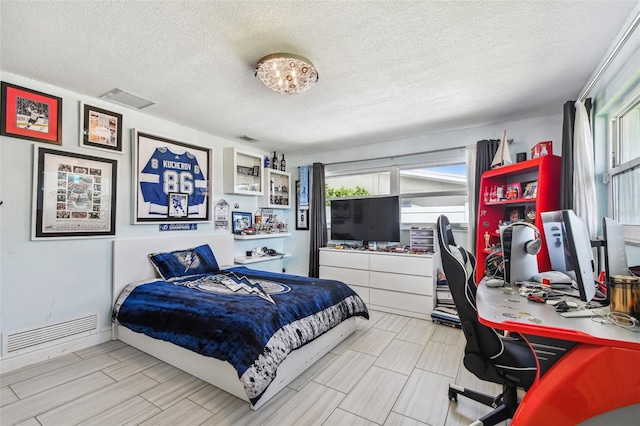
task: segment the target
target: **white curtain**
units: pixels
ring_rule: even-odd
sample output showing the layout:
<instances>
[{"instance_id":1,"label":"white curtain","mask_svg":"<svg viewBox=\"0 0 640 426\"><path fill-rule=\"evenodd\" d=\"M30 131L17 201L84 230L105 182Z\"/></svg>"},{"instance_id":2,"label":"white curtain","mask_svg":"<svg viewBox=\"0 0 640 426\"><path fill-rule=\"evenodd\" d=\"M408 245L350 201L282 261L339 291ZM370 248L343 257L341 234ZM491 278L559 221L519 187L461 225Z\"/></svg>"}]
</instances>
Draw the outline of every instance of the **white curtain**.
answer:
<instances>
[{"instance_id":1,"label":"white curtain","mask_svg":"<svg viewBox=\"0 0 640 426\"><path fill-rule=\"evenodd\" d=\"M598 227L597 218L597 206L594 165L593 141L588 114L584 104L580 101L576 101L575 106L576 112L575 116L574 135L574 150L573 154L574 166L573 183L574 205L573 209L577 215L581 217L585 222L592 240L596 240Z\"/></svg>"}]
</instances>

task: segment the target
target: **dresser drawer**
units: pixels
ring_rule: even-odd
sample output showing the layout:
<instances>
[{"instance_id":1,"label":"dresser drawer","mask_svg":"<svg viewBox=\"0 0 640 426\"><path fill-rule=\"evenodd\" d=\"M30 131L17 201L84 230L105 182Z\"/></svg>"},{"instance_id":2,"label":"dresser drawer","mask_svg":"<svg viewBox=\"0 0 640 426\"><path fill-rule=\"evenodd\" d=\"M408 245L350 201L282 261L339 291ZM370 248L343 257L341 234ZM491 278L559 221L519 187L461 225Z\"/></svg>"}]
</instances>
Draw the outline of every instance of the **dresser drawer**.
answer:
<instances>
[{"instance_id":1,"label":"dresser drawer","mask_svg":"<svg viewBox=\"0 0 640 426\"><path fill-rule=\"evenodd\" d=\"M410 275L433 276L433 261L431 256L413 256L391 255L371 255L371 270L374 271L400 273Z\"/></svg>"},{"instance_id":2,"label":"dresser drawer","mask_svg":"<svg viewBox=\"0 0 640 426\"><path fill-rule=\"evenodd\" d=\"M320 278L327 279L338 280L350 285L356 285L364 287L369 287L369 270L364 270L356 269L342 268L330 266L320 266L319 272Z\"/></svg>"},{"instance_id":3,"label":"dresser drawer","mask_svg":"<svg viewBox=\"0 0 640 426\"><path fill-rule=\"evenodd\" d=\"M356 253L345 251L332 251L320 250L320 257L319 264L326 266L341 267L353 269L358 269L369 270L369 255L366 253Z\"/></svg>"},{"instance_id":4,"label":"dresser drawer","mask_svg":"<svg viewBox=\"0 0 640 426\"><path fill-rule=\"evenodd\" d=\"M407 275L395 273L381 272L371 271L369 277L370 287L387 290L431 296L433 293L433 282L431 277L411 275Z\"/></svg>"},{"instance_id":5,"label":"dresser drawer","mask_svg":"<svg viewBox=\"0 0 640 426\"><path fill-rule=\"evenodd\" d=\"M430 314L433 309L433 298L430 296L418 295L370 288L370 304L376 305L423 314ZM375 310L375 306L371 307Z\"/></svg>"}]
</instances>

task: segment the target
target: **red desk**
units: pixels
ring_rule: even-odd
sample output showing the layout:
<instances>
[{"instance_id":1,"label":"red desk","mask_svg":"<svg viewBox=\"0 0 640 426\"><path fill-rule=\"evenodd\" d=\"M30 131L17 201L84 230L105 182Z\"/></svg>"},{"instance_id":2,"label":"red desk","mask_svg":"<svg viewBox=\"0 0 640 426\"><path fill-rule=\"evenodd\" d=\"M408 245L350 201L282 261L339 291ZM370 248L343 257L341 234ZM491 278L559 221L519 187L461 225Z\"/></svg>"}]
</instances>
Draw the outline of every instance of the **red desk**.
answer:
<instances>
[{"instance_id":1,"label":"red desk","mask_svg":"<svg viewBox=\"0 0 640 426\"><path fill-rule=\"evenodd\" d=\"M579 343L551 367L543 376L538 379L525 395L512 420L512 425L572 425L618 408L629 406L640 415L640 332L634 332L612 324L601 324L589 318L564 318L550 305L531 302L517 294L505 294L502 288L488 288L482 283L478 286L476 303L480 322L493 328L531 335L571 341ZM510 318L506 315L522 313L519 318Z\"/></svg>"}]
</instances>

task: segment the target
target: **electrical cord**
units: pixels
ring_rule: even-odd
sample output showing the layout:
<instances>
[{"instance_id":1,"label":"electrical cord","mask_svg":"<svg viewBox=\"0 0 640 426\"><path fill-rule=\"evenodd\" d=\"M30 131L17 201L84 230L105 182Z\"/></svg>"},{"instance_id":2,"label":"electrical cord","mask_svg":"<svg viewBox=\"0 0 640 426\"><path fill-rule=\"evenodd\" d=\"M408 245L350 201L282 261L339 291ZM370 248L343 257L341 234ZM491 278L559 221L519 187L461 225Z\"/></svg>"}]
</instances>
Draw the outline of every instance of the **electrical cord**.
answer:
<instances>
[{"instance_id":1,"label":"electrical cord","mask_svg":"<svg viewBox=\"0 0 640 426\"><path fill-rule=\"evenodd\" d=\"M610 312L596 311L596 315L591 317L592 321L602 324L612 324L630 331L635 332L640 332L640 327L638 327L639 321L634 317L630 315L624 313L616 312Z\"/></svg>"}]
</instances>

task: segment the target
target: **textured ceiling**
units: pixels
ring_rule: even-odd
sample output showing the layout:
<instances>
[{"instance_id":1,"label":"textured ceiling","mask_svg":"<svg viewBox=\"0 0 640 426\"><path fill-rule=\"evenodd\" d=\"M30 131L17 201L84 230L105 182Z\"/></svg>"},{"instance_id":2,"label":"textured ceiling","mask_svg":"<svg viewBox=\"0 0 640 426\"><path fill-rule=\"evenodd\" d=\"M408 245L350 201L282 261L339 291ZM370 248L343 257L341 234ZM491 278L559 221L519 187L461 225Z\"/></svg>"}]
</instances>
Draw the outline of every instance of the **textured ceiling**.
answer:
<instances>
[{"instance_id":1,"label":"textured ceiling","mask_svg":"<svg viewBox=\"0 0 640 426\"><path fill-rule=\"evenodd\" d=\"M425 134L561 112L564 100L576 99L639 1L332 1L154 1L0 1L0 69L97 98L117 87L156 102L144 112L235 141L245 134L257 139L256 149L292 152L307 152L407 138ZM309 57L319 71L319 83L304 94L287 96L269 91L253 74L256 63L264 56L280 51Z\"/></svg>"}]
</instances>

